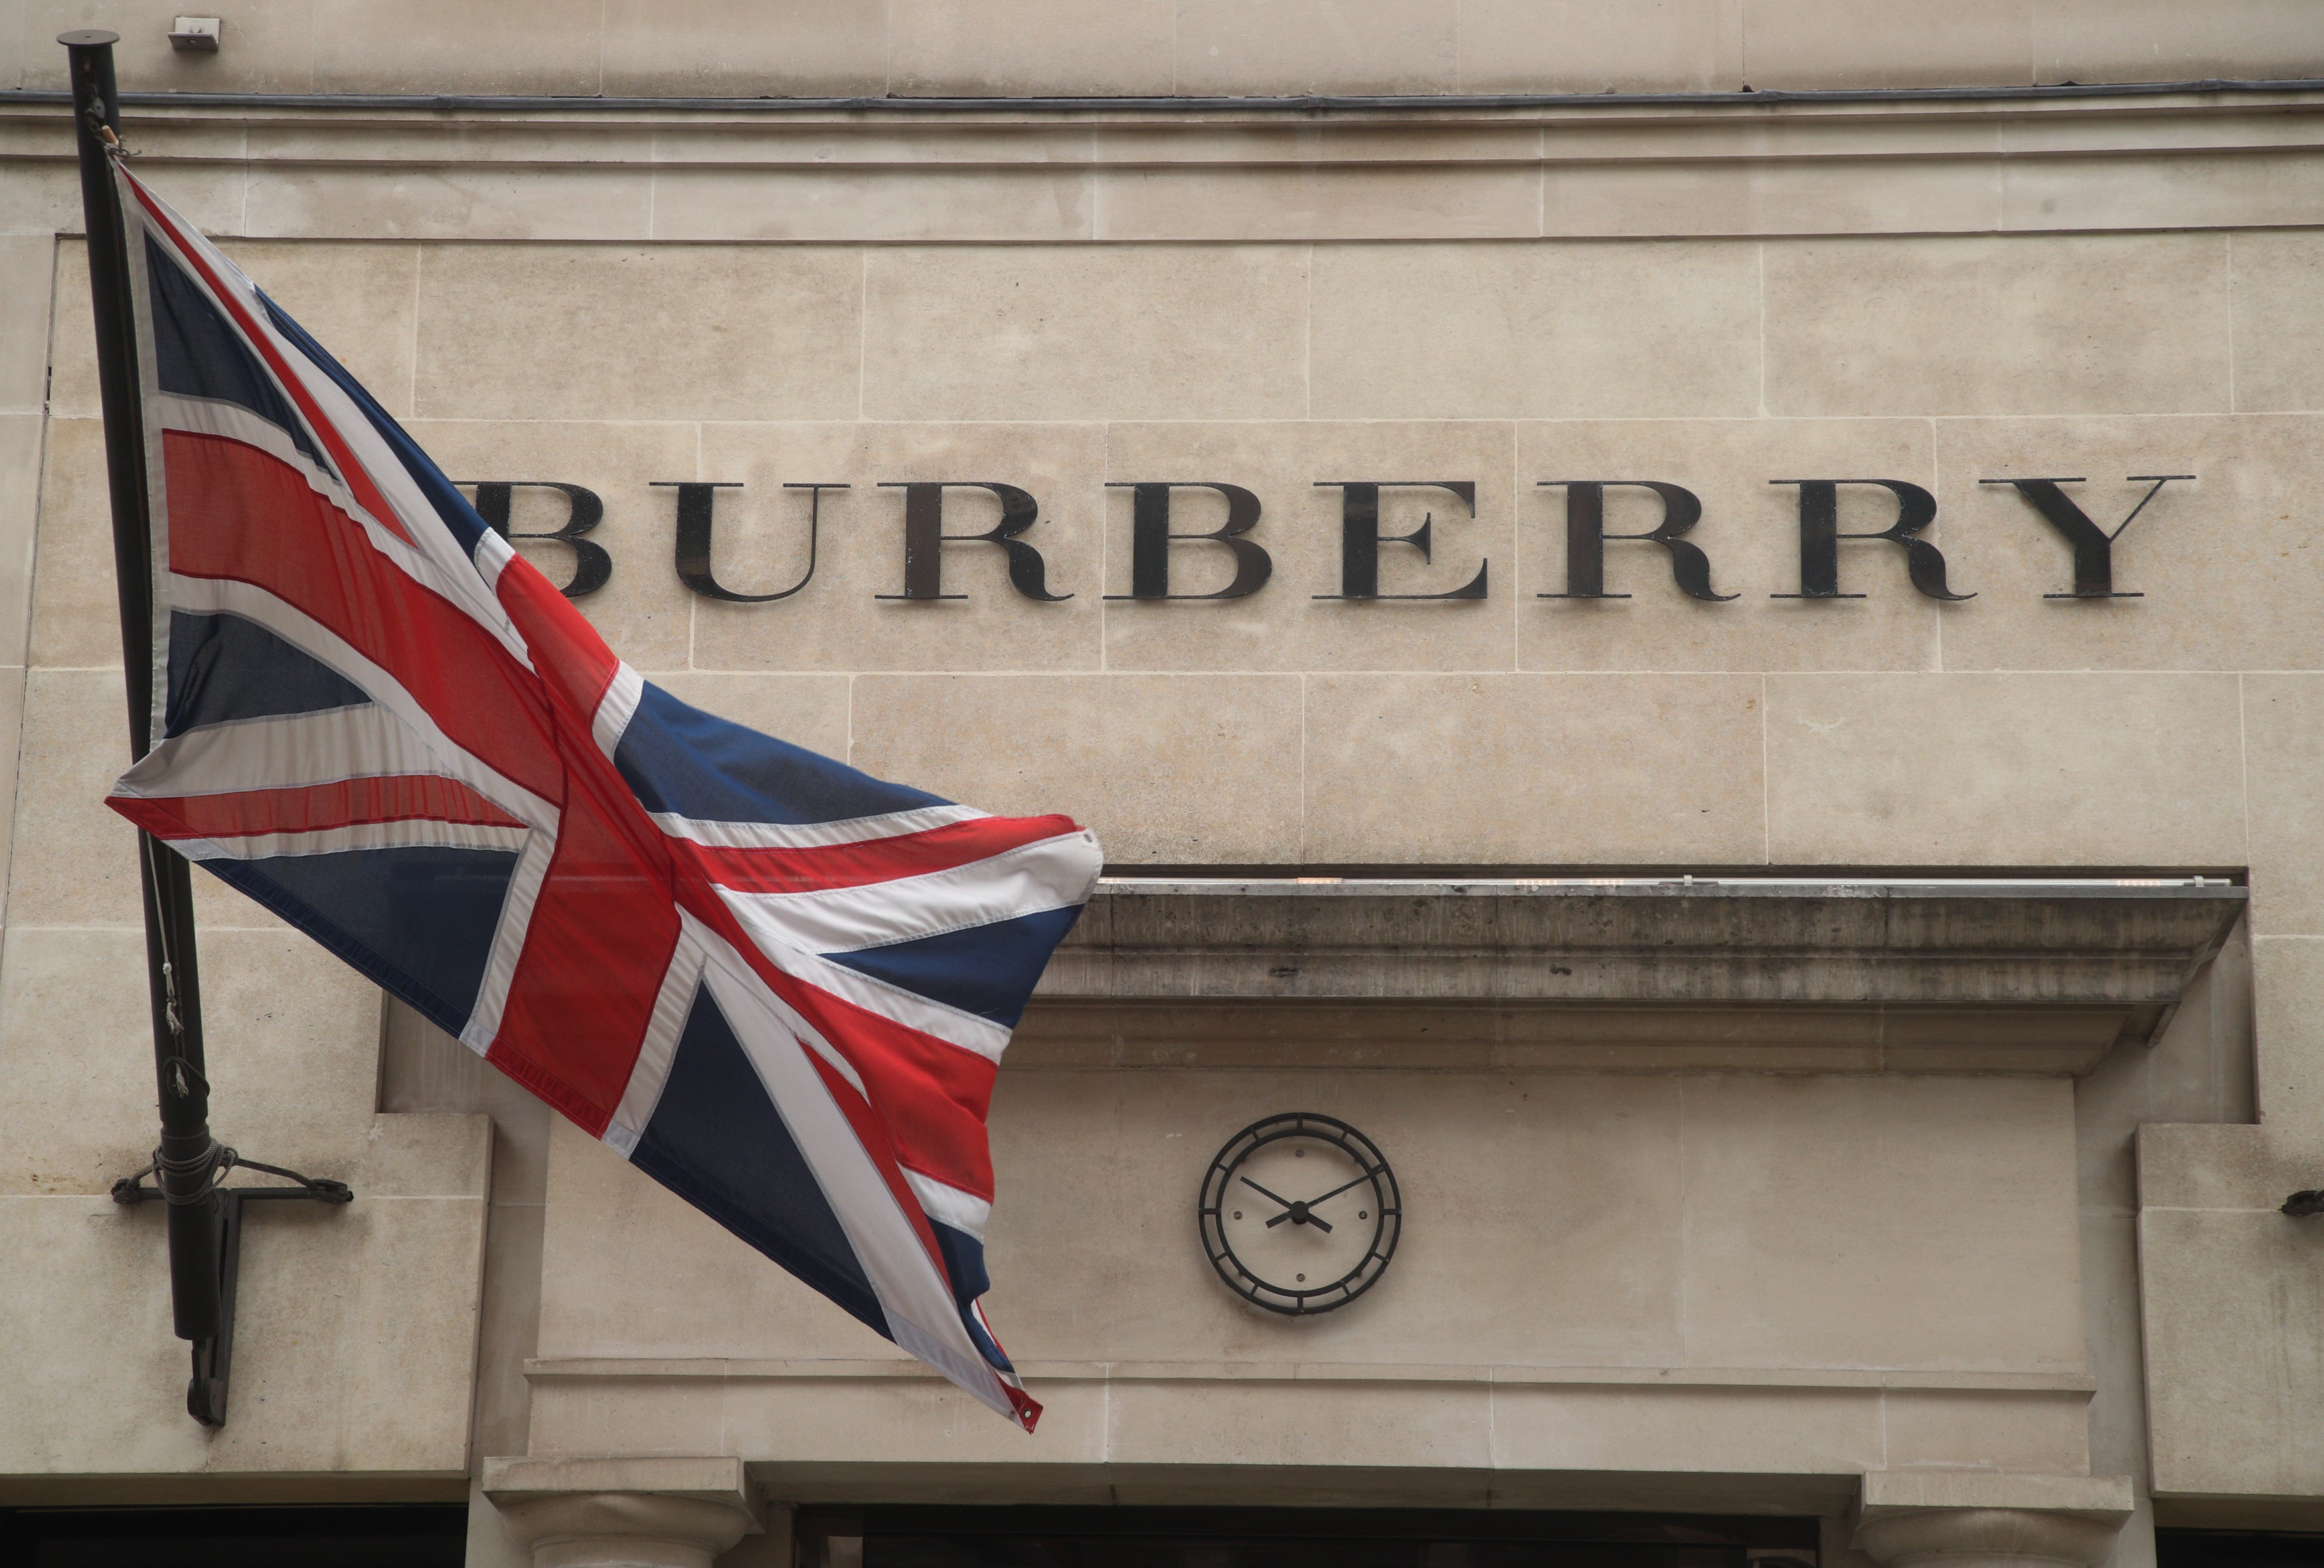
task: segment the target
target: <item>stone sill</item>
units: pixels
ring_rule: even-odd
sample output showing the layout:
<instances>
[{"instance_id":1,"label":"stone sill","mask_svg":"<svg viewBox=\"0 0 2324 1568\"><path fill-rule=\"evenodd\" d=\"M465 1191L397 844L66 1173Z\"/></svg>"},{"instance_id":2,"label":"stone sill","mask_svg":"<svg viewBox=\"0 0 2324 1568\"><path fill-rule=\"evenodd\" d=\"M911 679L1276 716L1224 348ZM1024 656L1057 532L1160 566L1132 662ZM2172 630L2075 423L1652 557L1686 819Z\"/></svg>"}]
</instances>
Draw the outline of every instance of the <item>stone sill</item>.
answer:
<instances>
[{"instance_id":1,"label":"stone sill","mask_svg":"<svg viewBox=\"0 0 2324 1568\"><path fill-rule=\"evenodd\" d=\"M1114 1362L1059 1360L1021 1362L1018 1370L1028 1381L1070 1382L1155 1381L1466 1384L1535 1387L1606 1386L2091 1394L2097 1386L2093 1377L2080 1373L1849 1369L1585 1367L1302 1362ZM742 1381L788 1379L937 1379L941 1375L919 1362L906 1360L548 1357L526 1360L525 1376L534 1382L600 1379L714 1379Z\"/></svg>"}]
</instances>

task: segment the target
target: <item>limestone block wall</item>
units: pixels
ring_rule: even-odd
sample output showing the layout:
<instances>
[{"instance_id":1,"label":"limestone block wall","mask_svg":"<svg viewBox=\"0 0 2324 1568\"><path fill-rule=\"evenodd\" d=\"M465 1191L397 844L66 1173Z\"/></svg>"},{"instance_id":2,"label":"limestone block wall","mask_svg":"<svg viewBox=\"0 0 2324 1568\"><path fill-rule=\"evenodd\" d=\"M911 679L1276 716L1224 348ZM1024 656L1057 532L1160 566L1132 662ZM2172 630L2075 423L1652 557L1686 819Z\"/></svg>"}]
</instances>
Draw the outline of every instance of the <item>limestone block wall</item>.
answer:
<instances>
[{"instance_id":1,"label":"limestone block wall","mask_svg":"<svg viewBox=\"0 0 2324 1568\"><path fill-rule=\"evenodd\" d=\"M2324 1159L2312 991L2324 969L2313 781L2324 748L2313 506L2324 427L2305 109L2268 121L1922 127L1932 156L1837 173L1833 147L1699 177L1703 219L1640 158L1621 178L1656 196L1561 206L1572 133L1447 131L1463 168L1378 171L1360 138L1194 126L1210 161L1141 210L1155 139L1058 136L1058 169L940 168L978 129L878 170L801 173L817 147L896 148L822 129L613 125L582 160L569 123L461 132L385 121L155 124L156 175L464 481L559 480L596 493L614 576L582 605L634 666L692 702L992 810L1070 810L1097 828L1118 868L1635 868L2250 872L2260 1125L2153 1135L2142 1149L2137 1262L2159 1489L2215 1497L2324 1494L2324 1470L2294 1426L2324 1390L2309 1301L2324 1242L2271 1211ZM7 192L0 434L21 715L0 1002L0 1052L23 1064L20 1204L41 1238L117 1223L100 1194L151 1137L135 994L116 991L136 919L124 832L97 802L119 760L117 656L82 268L47 126L16 116ZM464 1145L416 1176L365 1176L355 1152L436 1101L379 1095L375 1001L254 909L203 890L217 997L221 1097L244 1143L408 1195L440 1223L428 1267L475 1256L486 1179ZM837 1342L770 1283L741 1351L669 1277L723 1265L586 1143L561 1133L506 1207L538 1227L543 1355L828 1356ZM2025 1126L2055 1225L2006 1358L1973 1341L2001 1286L1940 1247L1986 1295L1922 1328L1919 1371L2081 1378L2072 1331L2071 1106L2059 1083L1955 1080L1952 1126ZM1234 602L1127 604L1129 482L1230 481L1259 497L1274 580ZM1852 1384L1802 1395L1793 1459L1845 1467L1879 1451L2071 1469L2082 1415L1981 1427L1943 1388L1868 1397ZM1845 603L1794 601L1799 477L1905 480L1932 493L1955 603L1914 595L1892 545L1845 546ZM900 604L901 480L1000 479L1034 493L1052 604L1014 593L989 546L948 547L945 604ZM1686 599L1651 546L1609 546L1612 603L1563 602L1562 478L1684 484L1725 604ZM1701 1328L1605 1307L1628 1287L1581 1276L1572 1321L1606 1324L1604 1344L1556 1345L1544 1325L1406 1324L1474 1340L1478 1358L1786 1356L1814 1322L1736 1311ZM1148 1149L1156 1182L1179 1181L1150 1094L1210 1095L1222 1119L1265 1084L1197 1072L1172 1088L1064 1072L1008 1082L1083 1142ZM1434 558L1388 547L1384 588L1441 593L1491 564L1482 601L1337 603L1341 479L1472 481L1476 514L1442 491L1390 492L1383 532L1432 523ZM530 1439L548 1450L746 1409L776 1441L794 1404L711 1381L680 1416L607 1379L537 1397ZM2144 489L2129 474L2180 474L2116 545L2116 585L2144 598L2062 604L2071 557L1999 476L2064 474L2109 528ZM713 603L684 590L672 560L673 482L721 482L714 569L735 591L770 593L807 568L805 482L827 482L814 582L779 604ZM1927 1130L1878 1084L1791 1085L1808 1150ZM408 1448L346 1449L350 1467L458 1472L467 1375L447 1351L430 1363L445 1425ZM1457 1435L1485 1395L1421 1377L1392 1393L1347 1379L1347 1409L1418 1399ZM613 1242L639 1305L611 1346L576 1277ZM1793 1111L1739 1108L1763 1087L1666 1085L1745 1141ZM1017 1306L1038 1339L1098 1354L1093 1296ZM1105 1421L1107 1378L1058 1401L1065 1433ZM1225 581L1214 546L1185 545L1173 566L1194 591ZM870 1445L914 1422L853 1386ZM123 1332L160 1380L174 1347L144 1321ZM115 1298L110 1261L70 1277L89 1310ZM1842 527L1885 527L1879 493L1849 490ZM563 520L553 493L524 491L520 531ZM2080 1385L2008 1391L2037 1413L2088 1397ZM1618 493L1609 528L1652 526L1645 493ZM1509 1090L1481 1079L1446 1091L1489 1114ZM958 532L990 525L991 501L948 499ZM2050 137L2036 176L1996 145ZM1637 1124L1668 1141L1684 1117L1659 1102ZM1574 1106L1646 1090L1576 1080ZM1886 1373L1907 1351L1873 1343L1850 1353ZM1188 494L1185 527L1215 526L1219 503ZM1923 1412L1916 1436L1865 1410ZM2102 1242L2126 1265L2124 1212Z\"/></svg>"},{"instance_id":2,"label":"limestone block wall","mask_svg":"<svg viewBox=\"0 0 2324 1568\"><path fill-rule=\"evenodd\" d=\"M992 1118L1004 1199L991 1238L991 1317L1051 1408L1030 1443L916 1369L586 1138L560 1126L552 1140L530 1452L557 1454L717 1440L728 1452L868 1491L917 1462L1032 1467L1037 1497L1093 1484L1070 1471L1191 1473L1228 1464L1377 1469L1436 1502L1522 1496L1531 1471L1821 1474L1920 1464L2079 1472L2089 1465L2070 1084L2052 1078L1499 1074L1185 1066L1167 1071L1038 1070L1005 1074ZM1235 1128L1294 1105L1346 1118L1380 1142L1411 1216L1394 1266L1359 1307L1295 1325L1251 1313L1218 1287L1187 1237L1204 1166Z\"/></svg>"},{"instance_id":3,"label":"limestone block wall","mask_svg":"<svg viewBox=\"0 0 2324 1568\"><path fill-rule=\"evenodd\" d=\"M2319 639L2308 511L2319 433L2293 278L2324 264L2314 235L2268 234L1431 246L785 247L235 244L230 248L367 380L456 476L572 482L602 496L613 580L581 604L628 659L685 696L994 809L1067 808L1097 827L1115 864L2253 868L2261 942L2304 934L2319 846L2302 797ZM42 565L33 594L32 749L21 817L53 834L69 820L59 723L87 747L80 784L111 767L110 738L84 733L115 639L93 387L61 360L50 405ZM1276 575L1260 593L1230 603L1125 604L1130 481L1226 479L1255 491ZM1729 604L1685 599L1649 547L1609 546L1614 603L1560 603L1563 501L1537 481L1583 473L1668 477L1702 496L1699 542ZM1795 600L1796 490L1770 481L1845 470L1908 480L1931 491L1957 604L1914 594L1889 545L1845 547L1846 603ZM1011 591L997 550L949 547L945 604L898 604L903 503L895 480L1003 476L1036 496L1051 604ZM1470 603L1337 603L1340 493L1317 480L1364 475L1473 479L1477 517L1443 491L1390 495L1383 532L1434 520L1435 562L1383 546L1384 592L1443 592L1490 562L1490 597ZM2070 604L2070 555L2015 492L1979 480L2064 466L2110 527L2145 490L2122 474L2180 472L2116 548L2117 576L2144 598ZM807 569L804 481L827 481L814 581L779 604L719 604L687 592L674 571L671 481L721 480L713 569L736 591L770 592ZM1676 296L1702 313L1685 362L1643 352L1624 365L1609 402L1700 408L1693 416L1531 418L1573 397L1572 362L1655 338ZM109 884L48 862L18 872L73 909L121 901ZM1225 581L1208 547L1179 547L1176 569L1188 592ZM80 331L78 253L68 244L56 318ZM1510 338L1579 346L1496 377ZM1842 526L1885 526L1894 500L1850 491ZM959 531L990 526L995 503L969 493L946 502ZM518 530L560 523L561 497L523 492ZM1429 383L1482 362L1457 419ZM1609 502L1609 530L1657 521L1642 492ZM1553 327L1511 330L1547 297L1564 310ZM1215 526L1219 503L1194 495L1185 526ZM530 544L546 570L570 573L562 546Z\"/></svg>"},{"instance_id":4,"label":"limestone block wall","mask_svg":"<svg viewBox=\"0 0 2324 1568\"><path fill-rule=\"evenodd\" d=\"M1876 0L1464 0L1459 6L1422 0L839 0L766 6L716 0L667 5L634 0L540 0L488 7L334 0L241 0L224 8L223 48L214 56L173 56L166 42L172 5L30 0L0 23L0 86L62 84L51 41L62 28L102 24L122 32L124 86L188 91L785 96L1191 96L1708 91L2315 77L2324 56L2313 14L2298 0L2234 0L2192 7L2155 0L2012 0L1904 14Z\"/></svg>"}]
</instances>

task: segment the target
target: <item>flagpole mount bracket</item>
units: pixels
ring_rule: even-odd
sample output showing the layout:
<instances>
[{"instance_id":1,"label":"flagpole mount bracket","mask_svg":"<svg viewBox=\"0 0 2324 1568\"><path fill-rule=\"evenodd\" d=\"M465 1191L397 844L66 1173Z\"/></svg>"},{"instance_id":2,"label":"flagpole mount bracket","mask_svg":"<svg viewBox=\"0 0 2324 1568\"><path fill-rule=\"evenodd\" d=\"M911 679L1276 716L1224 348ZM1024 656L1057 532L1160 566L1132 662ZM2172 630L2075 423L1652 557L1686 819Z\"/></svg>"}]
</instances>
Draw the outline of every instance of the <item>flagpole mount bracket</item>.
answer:
<instances>
[{"instance_id":1,"label":"flagpole mount bracket","mask_svg":"<svg viewBox=\"0 0 2324 1568\"><path fill-rule=\"evenodd\" d=\"M218 1427L225 1423L230 1375L244 1204L257 1201L311 1201L339 1206L352 1202L355 1194L347 1184L326 1178L312 1178L289 1169L244 1158L231 1148L212 1143L209 1177L193 1202L213 1203L219 1274L218 1331L216 1337L193 1341L187 1400L188 1414L205 1426ZM157 1148L152 1162L136 1175L115 1181L110 1192L115 1203L132 1206L150 1200L171 1201L161 1186L146 1185L146 1177L158 1175L163 1154ZM297 1185L229 1187L222 1185L226 1173L236 1166L283 1177Z\"/></svg>"}]
</instances>

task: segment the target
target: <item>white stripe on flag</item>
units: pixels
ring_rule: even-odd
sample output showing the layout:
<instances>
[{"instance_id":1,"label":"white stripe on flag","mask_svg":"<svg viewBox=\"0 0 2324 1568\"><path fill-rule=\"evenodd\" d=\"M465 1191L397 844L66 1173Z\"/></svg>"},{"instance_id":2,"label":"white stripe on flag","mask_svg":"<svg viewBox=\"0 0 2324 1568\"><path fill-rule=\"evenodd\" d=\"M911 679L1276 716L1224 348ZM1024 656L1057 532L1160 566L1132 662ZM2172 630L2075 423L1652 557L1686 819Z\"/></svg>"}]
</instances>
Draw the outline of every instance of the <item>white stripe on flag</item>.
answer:
<instances>
[{"instance_id":1,"label":"white stripe on flag","mask_svg":"<svg viewBox=\"0 0 2324 1568\"><path fill-rule=\"evenodd\" d=\"M1002 1025L932 1000L795 945L785 932L760 914L757 897L715 890L763 954L786 973L867 1010L998 1063L1012 1032Z\"/></svg>"},{"instance_id":2,"label":"white stripe on flag","mask_svg":"<svg viewBox=\"0 0 2324 1568\"><path fill-rule=\"evenodd\" d=\"M390 822L358 824L304 832L263 834L169 842L181 853L193 860L227 859L246 861L328 854L361 850L425 847L520 853L533 832L530 828L411 819Z\"/></svg>"},{"instance_id":3,"label":"white stripe on flag","mask_svg":"<svg viewBox=\"0 0 2324 1568\"><path fill-rule=\"evenodd\" d=\"M982 818L989 814L957 805L946 805L817 824L776 824L690 818L673 813L651 813L654 821L669 835L711 847L742 849L811 848L866 843Z\"/></svg>"},{"instance_id":4,"label":"white stripe on flag","mask_svg":"<svg viewBox=\"0 0 2324 1568\"><path fill-rule=\"evenodd\" d=\"M1082 849L1093 842L1086 830L1038 841L946 870L857 886L791 893L729 894L730 900L747 900L753 910L794 946L817 954L853 952L1079 905L1089 892L1091 858Z\"/></svg>"},{"instance_id":5,"label":"white stripe on flag","mask_svg":"<svg viewBox=\"0 0 2324 1568\"><path fill-rule=\"evenodd\" d=\"M905 1166L901 1170L907 1183L931 1220L967 1234L982 1243L991 1209L988 1202Z\"/></svg>"},{"instance_id":6,"label":"white stripe on flag","mask_svg":"<svg viewBox=\"0 0 2324 1568\"><path fill-rule=\"evenodd\" d=\"M593 717L593 738L608 760L613 759L643 696L644 684L639 674L624 661L619 663L613 677Z\"/></svg>"},{"instance_id":7,"label":"white stripe on flag","mask_svg":"<svg viewBox=\"0 0 2324 1568\"><path fill-rule=\"evenodd\" d=\"M680 909L681 929L652 1010L638 1058L603 1139L627 1158L632 1155L662 1094L702 980L706 955L694 919Z\"/></svg>"},{"instance_id":8,"label":"white stripe on flag","mask_svg":"<svg viewBox=\"0 0 2324 1568\"><path fill-rule=\"evenodd\" d=\"M457 1038L480 1056L488 1052L499 1028L529 928L533 909L552 863L558 839L558 832L547 829L534 832L520 858L505 894L485 973L468 1019Z\"/></svg>"},{"instance_id":9,"label":"white stripe on flag","mask_svg":"<svg viewBox=\"0 0 2324 1568\"><path fill-rule=\"evenodd\" d=\"M155 798L302 788L385 775L449 775L431 749L385 707L370 703L318 712L238 720L193 730L164 741L120 779L114 793Z\"/></svg>"}]
</instances>

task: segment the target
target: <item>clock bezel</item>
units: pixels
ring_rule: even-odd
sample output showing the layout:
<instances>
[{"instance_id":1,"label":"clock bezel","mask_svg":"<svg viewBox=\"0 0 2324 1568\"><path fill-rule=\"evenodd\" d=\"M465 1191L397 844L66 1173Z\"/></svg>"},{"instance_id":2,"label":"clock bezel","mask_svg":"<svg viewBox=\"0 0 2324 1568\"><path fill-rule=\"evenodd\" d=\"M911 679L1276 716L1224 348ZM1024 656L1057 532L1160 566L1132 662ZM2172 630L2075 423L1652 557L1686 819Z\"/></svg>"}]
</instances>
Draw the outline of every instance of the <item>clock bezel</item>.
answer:
<instances>
[{"instance_id":1,"label":"clock bezel","mask_svg":"<svg viewBox=\"0 0 2324 1568\"><path fill-rule=\"evenodd\" d=\"M1198 1202L1198 1229L1205 1253L1222 1282L1243 1301L1280 1316L1313 1315L1343 1307L1370 1291L1386 1271L1400 1241L1403 1214L1400 1190L1390 1165L1376 1142L1346 1121L1317 1112L1295 1111L1262 1118L1241 1130L1223 1144L1206 1172ZM1375 1200L1372 1240L1362 1259L1337 1279L1311 1288L1281 1286L1262 1277L1245 1266L1226 1238L1222 1216L1227 1187L1238 1169L1259 1148L1294 1137L1333 1145L1345 1151L1370 1177Z\"/></svg>"}]
</instances>

